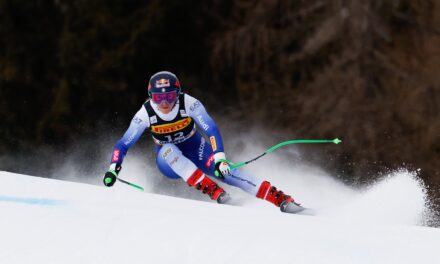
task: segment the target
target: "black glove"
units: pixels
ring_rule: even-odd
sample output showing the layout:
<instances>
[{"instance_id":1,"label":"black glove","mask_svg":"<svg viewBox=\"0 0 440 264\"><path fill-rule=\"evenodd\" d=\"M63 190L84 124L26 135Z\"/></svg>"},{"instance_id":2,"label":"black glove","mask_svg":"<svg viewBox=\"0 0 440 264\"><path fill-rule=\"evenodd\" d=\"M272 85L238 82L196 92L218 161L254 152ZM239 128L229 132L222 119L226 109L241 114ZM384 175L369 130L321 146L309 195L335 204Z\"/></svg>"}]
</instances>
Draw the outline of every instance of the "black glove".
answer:
<instances>
[{"instance_id":1,"label":"black glove","mask_svg":"<svg viewBox=\"0 0 440 264\"><path fill-rule=\"evenodd\" d=\"M113 186L116 181L118 175L122 167L120 165L116 164L112 164L110 167L109 171L106 172L104 178L103 177L103 182L105 186L109 187Z\"/></svg>"}]
</instances>

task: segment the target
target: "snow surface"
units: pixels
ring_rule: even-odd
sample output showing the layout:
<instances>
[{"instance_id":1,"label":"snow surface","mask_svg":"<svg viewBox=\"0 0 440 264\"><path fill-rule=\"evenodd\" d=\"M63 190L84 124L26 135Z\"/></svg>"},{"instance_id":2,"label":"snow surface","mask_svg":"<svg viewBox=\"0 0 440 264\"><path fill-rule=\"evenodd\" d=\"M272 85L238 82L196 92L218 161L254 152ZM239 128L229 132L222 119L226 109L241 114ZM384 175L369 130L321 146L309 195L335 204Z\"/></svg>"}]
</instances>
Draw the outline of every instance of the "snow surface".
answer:
<instances>
[{"instance_id":1,"label":"snow surface","mask_svg":"<svg viewBox=\"0 0 440 264\"><path fill-rule=\"evenodd\" d=\"M340 184L317 171L309 171L308 175L288 181L276 179L277 183L294 190L297 197L301 197L301 201L317 211L316 216L282 214L278 209L263 201L251 198L245 198L241 192L230 190L233 195L238 197L234 205L219 205L215 203L156 194L138 191L124 184L118 184L111 188L107 188L94 185L15 174L0 171L0 263L107 263L332 263L438 263L437 249L440 244L440 229L421 226L426 204L424 190L411 173L398 171L365 191L354 190Z\"/></svg>"}]
</instances>

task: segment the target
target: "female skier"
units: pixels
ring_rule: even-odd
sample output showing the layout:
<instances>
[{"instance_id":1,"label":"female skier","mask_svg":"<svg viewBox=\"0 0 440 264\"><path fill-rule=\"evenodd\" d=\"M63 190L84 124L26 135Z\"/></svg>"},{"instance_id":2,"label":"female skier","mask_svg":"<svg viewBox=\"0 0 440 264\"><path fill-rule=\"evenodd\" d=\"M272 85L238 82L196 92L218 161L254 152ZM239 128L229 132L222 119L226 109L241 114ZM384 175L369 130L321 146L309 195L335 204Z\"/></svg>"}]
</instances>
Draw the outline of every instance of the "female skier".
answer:
<instances>
[{"instance_id":1,"label":"female skier","mask_svg":"<svg viewBox=\"0 0 440 264\"><path fill-rule=\"evenodd\" d=\"M120 140L115 145L111 158L109 170L105 174L103 181L106 186L113 186L121 169L121 165L128 150L139 138L146 129L150 130L156 146L156 163L161 173L167 177L175 179L183 179L188 185L200 190L219 203L224 203L228 200L229 196L219 185L208 177L216 178L225 183L237 187L258 198L266 200L278 207L284 212L293 213L302 209L291 196L285 194L269 183L238 169L230 169L228 163L221 161L226 159L223 143L219 130L201 102L193 97L182 92L179 80L172 72L162 71L155 74L150 78L148 86L148 98L135 115L128 129Z\"/></svg>"}]
</instances>

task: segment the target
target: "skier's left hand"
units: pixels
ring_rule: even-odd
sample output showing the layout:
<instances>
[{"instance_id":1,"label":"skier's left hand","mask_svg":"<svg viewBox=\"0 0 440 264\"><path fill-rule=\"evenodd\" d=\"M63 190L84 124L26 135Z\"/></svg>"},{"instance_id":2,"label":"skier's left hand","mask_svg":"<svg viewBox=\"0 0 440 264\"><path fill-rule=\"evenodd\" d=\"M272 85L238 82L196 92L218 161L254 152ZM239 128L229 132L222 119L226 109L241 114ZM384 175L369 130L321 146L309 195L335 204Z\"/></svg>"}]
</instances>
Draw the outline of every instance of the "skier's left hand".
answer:
<instances>
[{"instance_id":1,"label":"skier's left hand","mask_svg":"<svg viewBox=\"0 0 440 264\"><path fill-rule=\"evenodd\" d=\"M225 153L223 152L219 152L215 154L214 153L215 172L215 176L224 179L225 176L230 174L231 170L229 164L220 160L226 160Z\"/></svg>"}]
</instances>

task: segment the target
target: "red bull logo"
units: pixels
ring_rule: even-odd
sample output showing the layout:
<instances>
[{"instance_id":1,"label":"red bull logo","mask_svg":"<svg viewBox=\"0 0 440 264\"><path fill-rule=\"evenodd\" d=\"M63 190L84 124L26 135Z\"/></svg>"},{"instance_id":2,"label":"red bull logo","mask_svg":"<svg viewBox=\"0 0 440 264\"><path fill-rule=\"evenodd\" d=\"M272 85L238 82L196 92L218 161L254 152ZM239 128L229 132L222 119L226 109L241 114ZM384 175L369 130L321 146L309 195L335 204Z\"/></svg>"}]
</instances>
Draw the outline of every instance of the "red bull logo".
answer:
<instances>
[{"instance_id":1,"label":"red bull logo","mask_svg":"<svg viewBox=\"0 0 440 264\"><path fill-rule=\"evenodd\" d=\"M170 87L170 84L169 79L160 79L156 81L156 87L159 88L166 87Z\"/></svg>"}]
</instances>

